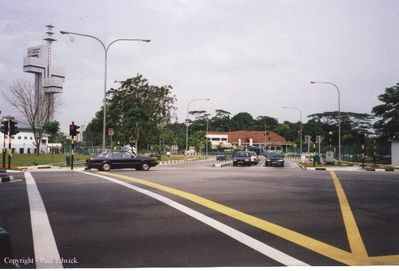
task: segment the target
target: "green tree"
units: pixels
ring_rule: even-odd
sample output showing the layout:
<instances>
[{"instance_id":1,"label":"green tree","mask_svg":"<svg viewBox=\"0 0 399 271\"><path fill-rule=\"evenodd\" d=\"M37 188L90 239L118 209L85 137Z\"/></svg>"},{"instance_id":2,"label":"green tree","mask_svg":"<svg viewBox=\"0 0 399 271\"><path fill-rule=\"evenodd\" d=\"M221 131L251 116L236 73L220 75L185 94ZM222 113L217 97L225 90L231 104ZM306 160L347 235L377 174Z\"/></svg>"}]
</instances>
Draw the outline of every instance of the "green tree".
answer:
<instances>
[{"instance_id":1,"label":"green tree","mask_svg":"<svg viewBox=\"0 0 399 271\"><path fill-rule=\"evenodd\" d=\"M254 130L261 131L265 130L265 125L267 131L274 131L278 125L278 123L277 119L271 117L265 116L258 116L254 122L253 128Z\"/></svg>"},{"instance_id":2,"label":"green tree","mask_svg":"<svg viewBox=\"0 0 399 271\"><path fill-rule=\"evenodd\" d=\"M45 133L49 134L49 142L56 143L57 136L59 131L59 127L60 125L58 121L49 121L45 123L44 122L43 129Z\"/></svg>"},{"instance_id":3,"label":"green tree","mask_svg":"<svg viewBox=\"0 0 399 271\"><path fill-rule=\"evenodd\" d=\"M231 128L231 121L230 117L231 113L227 111L221 109L217 109L216 111L215 109L215 116L212 118L211 119L209 123L209 131L225 132L229 131Z\"/></svg>"},{"instance_id":4,"label":"green tree","mask_svg":"<svg viewBox=\"0 0 399 271\"><path fill-rule=\"evenodd\" d=\"M375 124L374 126L379 133L380 133L381 139L385 140L399 134L399 83L396 85L386 89L384 93L378 96L378 98L383 104L378 105L373 108L372 112L376 117L380 118Z\"/></svg>"},{"instance_id":5,"label":"green tree","mask_svg":"<svg viewBox=\"0 0 399 271\"><path fill-rule=\"evenodd\" d=\"M169 146L176 145L178 146L180 150L184 150L185 148L185 143L186 127L185 123L180 123L176 122L174 123L170 123L165 126L163 130L163 133L164 143Z\"/></svg>"},{"instance_id":6,"label":"green tree","mask_svg":"<svg viewBox=\"0 0 399 271\"><path fill-rule=\"evenodd\" d=\"M205 131L196 131L195 133L194 131L191 137L191 146L192 144L195 148L197 152L201 152L205 147L206 142L205 141Z\"/></svg>"},{"instance_id":7,"label":"green tree","mask_svg":"<svg viewBox=\"0 0 399 271\"><path fill-rule=\"evenodd\" d=\"M87 126L84 132L83 137L84 135L86 145L92 146L96 146L101 145L102 141L102 135L103 129L102 131L103 123L103 107L100 111L96 112L95 116Z\"/></svg>"},{"instance_id":8,"label":"green tree","mask_svg":"<svg viewBox=\"0 0 399 271\"><path fill-rule=\"evenodd\" d=\"M204 131L206 130L207 122L209 118L210 114L206 113L208 112L204 110L199 110L201 111L191 111L190 110L189 115L192 115L194 118L194 120L192 120L188 121L192 124L190 124L192 132L193 131Z\"/></svg>"},{"instance_id":9,"label":"green tree","mask_svg":"<svg viewBox=\"0 0 399 271\"><path fill-rule=\"evenodd\" d=\"M298 141L298 131L300 130L300 126L299 123L292 123L288 121L284 121L283 123L277 125L277 127L273 131L282 136L289 141L294 142ZM269 131L269 130L270 129L266 130Z\"/></svg>"},{"instance_id":10,"label":"green tree","mask_svg":"<svg viewBox=\"0 0 399 271\"><path fill-rule=\"evenodd\" d=\"M255 122L252 116L252 115L247 112L240 112L232 117L231 122L232 130L251 130Z\"/></svg>"},{"instance_id":11,"label":"green tree","mask_svg":"<svg viewBox=\"0 0 399 271\"><path fill-rule=\"evenodd\" d=\"M176 100L175 96L171 92L172 86L155 86L150 84L142 75L138 74L137 76L122 81L121 86L117 89L111 88L107 93L107 127L113 127L115 132L113 138L115 142L119 142L123 145L128 144L134 145L137 149L150 144L157 144L162 130L170 121L175 109L174 104ZM103 110L97 112L95 117L88 126L89 131L97 131L103 127L100 123L103 112Z\"/></svg>"},{"instance_id":12,"label":"green tree","mask_svg":"<svg viewBox=\"0 0 399 271\"><path fill-rule=\"evenodd\" d=\"M344 148L343 152L350 153L359 153L361 150L361 145L364 144L364 135L370 132L372 128L372 124L371 122L373 118L370 114L349 112L341 112L341 134L342 144ZM323 138L325 143L327 144L327 140L329 140L329 132L332 131L332 142L338 142L338 114L337 110L332 112L326 112L314 114L308 116L312 122L318 123L321 128Z\"/></svg>"}]
</instances>

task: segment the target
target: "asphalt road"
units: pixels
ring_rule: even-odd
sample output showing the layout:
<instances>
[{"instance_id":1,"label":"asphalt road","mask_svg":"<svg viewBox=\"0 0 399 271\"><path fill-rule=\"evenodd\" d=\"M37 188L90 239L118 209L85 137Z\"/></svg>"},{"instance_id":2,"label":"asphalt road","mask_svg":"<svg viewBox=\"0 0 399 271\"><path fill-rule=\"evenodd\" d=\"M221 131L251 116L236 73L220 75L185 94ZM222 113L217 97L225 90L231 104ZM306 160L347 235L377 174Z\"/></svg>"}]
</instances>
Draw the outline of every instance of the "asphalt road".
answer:
<instances>
[{"instance_id":1,"label":"asphalt road","mask_svg":"<svg viewBox=\"0 0 399 271\"><path fill-rule=\"evenodd\" d=\"M35 171L24 175L20 172L16 176L28 180L7 184L0 184L0 226L10 233L13 254L11 258L18 262L21 268L45 267L49 264L67 268L134 267L185 267L314 265L318 266L390 264L399 264L399 218L398 214L399 198L399 174L392 172L347 172L303 171L288 161L284 168L263 167L262 163L252 167L234 167L212 168L213 160L180 164L160 165L147 172L131 170L116 170L106 173L94 171L87 173L75 171Z\"/></svg>"}]
</instances>

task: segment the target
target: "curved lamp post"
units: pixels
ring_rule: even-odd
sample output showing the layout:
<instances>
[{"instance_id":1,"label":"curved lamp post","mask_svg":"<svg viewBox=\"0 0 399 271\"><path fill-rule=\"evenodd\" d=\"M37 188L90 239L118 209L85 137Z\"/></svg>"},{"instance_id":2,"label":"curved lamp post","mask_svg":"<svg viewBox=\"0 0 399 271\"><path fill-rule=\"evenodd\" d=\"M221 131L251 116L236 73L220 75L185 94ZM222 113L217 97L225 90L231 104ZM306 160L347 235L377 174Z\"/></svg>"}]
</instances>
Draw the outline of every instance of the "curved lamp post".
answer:
<instances>
[{"instance_id":1,"label":"curved lamp post","mask_svg":"<svg viewBox=\"0 0 399 271\"><path fill-rule=\"evenodd\" d=\"M314 84L326 84L333 85L336 89L338 93L338 160L341 161L341 120L340 103L340 91L338 87L334 83L328 82L316 82L312 81L309 83Z\"/></svg>"},{"instance_id":2,"label":"curved lamp post","mask_svg":"<svg viewBox=\"0 0 399 271\"><path fill-rule=\"evenodd\" d=\"M187 106L186 117L186 154L188 150L188 127L189 125L188 120L189 108L191 103L195 101L199 101L203 100L210 101L210 99L208 98L202 98L198 99L194 99L190 100Z\"/></svg>"},{"instance_id":3,"label":"curved lamp post","mask_svg":"<svg viewBox=\"0 0 399 271\"><path fill-rule=\"evenodd\" d=\"M302 153L302 143L303 145L302 138L303 136L302 135L303 131L302 133L302 112L299 108L295 107L287 107L285 106L282 108L287 109L293 109L298 111L300 115L300 156Z\"/></svg>"},{"instance_id":4,"label":"curved lamp post","mask_svg":"<svg viewBox=\"0 0 399 271\"><path fill-rule=\"evenodd\" d=\"M107 81L107 57L109 48L115 43L121 41L136 41L149 42L152 40L146 39L128 39L130 38L122 39L118 39L114 40L107 45L107 46L98 38L94 36L80 33L65 31L60 31L61 34L73 35L82 36L94 39L98 41L102 46L104 50L105 57L104 74L104 92L103 105L104 109L103 120L103 126L102 145L102 149L105 149L106 127L106 101Z\"/></svg>"}]
</instances>

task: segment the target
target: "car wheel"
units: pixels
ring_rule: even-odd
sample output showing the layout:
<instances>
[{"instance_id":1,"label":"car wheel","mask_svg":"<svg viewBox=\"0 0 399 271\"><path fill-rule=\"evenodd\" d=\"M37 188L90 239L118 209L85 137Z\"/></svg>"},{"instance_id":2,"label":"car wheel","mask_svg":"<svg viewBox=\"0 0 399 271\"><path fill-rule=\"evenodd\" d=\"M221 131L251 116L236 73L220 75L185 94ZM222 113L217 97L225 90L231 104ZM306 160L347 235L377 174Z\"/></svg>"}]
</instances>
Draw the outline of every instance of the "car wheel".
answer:
<instances>
[{"instance_id":1,"label":"car wheel","mask_svg":"<svg viewBox=\"0 0 399 271\"><path fill-rule=\"evenodd\" d=\"M102 170L107 171L109 171L111 169L111 165L108 163L104 163L102 166Z\"/></svg>"},{"instance_id":2,"label":"car wheel","mask_svg":"<svg viewBox=\"0 0 399 271\"><path fill-rule=\"evenodd\" d=\"M149 163L143 163L141 167L142 170L147 171L151 168L150 167Z\"/></svg>"}]
</instances>

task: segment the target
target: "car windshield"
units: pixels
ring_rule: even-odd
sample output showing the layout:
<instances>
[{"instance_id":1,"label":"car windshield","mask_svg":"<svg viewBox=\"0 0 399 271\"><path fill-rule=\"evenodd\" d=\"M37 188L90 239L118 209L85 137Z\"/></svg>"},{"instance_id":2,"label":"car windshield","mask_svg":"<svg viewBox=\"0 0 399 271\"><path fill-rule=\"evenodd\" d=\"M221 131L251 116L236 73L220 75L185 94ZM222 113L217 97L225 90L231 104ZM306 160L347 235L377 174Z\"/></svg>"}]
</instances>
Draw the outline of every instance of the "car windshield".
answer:
<instances>
[{"instance_id":1,"label":"car windshield","mask_svg":"<svg viewBox=\"0 0 399 271\"><path fill-rule=\"evenodd\" d=\"M247 152L238 152L233 155L236 156L237 157L238 156L242 156L240 157L245 156L249 156Z\"/></svg>"},{"instance_id":2,"label":"car windshield","mask_svg":"<svg viewBox=\"0 0 399 271\"><path fill-rule=\"evenodd\" d=\"M131 151L114 151L106 150L108 151L104 151L97 156L97 158L104 158L108 157L113 158L126 158L137 157L137 154Z\"/></svg>"},{"instance_id":3,"label":"car windshield","mask_svg":"<svg viewBox=\"0 0 399 271\"><path fill-rule=\"evenodd\" d=\"M276 159L282 159L283 158L281 154L274 154L269 156L271 157L269 158Z\"/></svg>"},{"instance_id":4,"label":"car windshield","mask_svg":"<svg viewBox=\"0 0 399 271\"><path fill-rule=\"evenodd\" d=\"M101 158L107 157L107 156L109 152L110 151L104 151L96 157Z\"/></svg>"}]
</instances>

